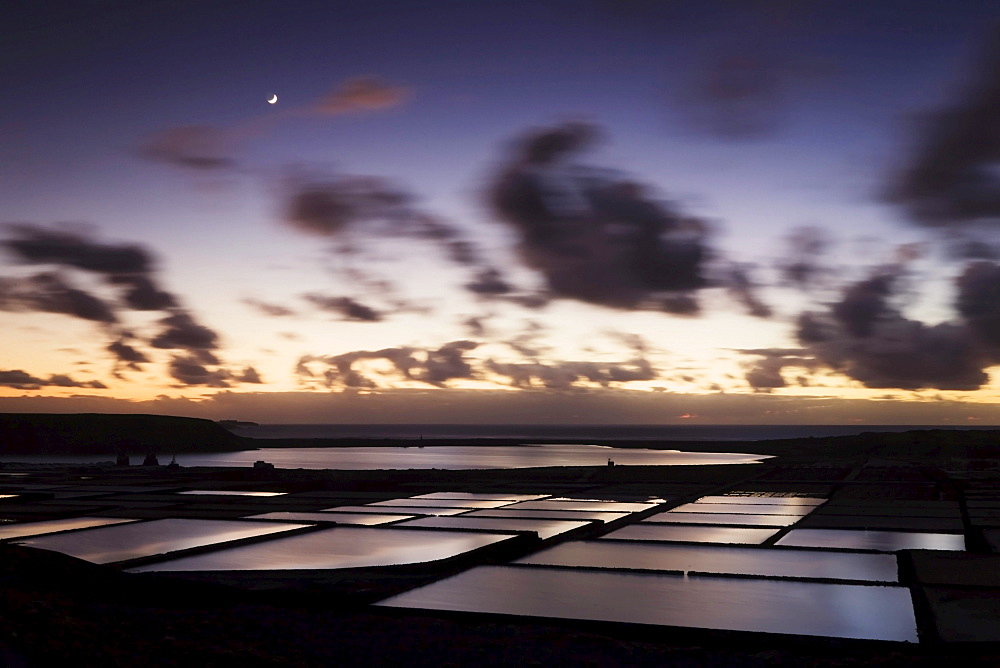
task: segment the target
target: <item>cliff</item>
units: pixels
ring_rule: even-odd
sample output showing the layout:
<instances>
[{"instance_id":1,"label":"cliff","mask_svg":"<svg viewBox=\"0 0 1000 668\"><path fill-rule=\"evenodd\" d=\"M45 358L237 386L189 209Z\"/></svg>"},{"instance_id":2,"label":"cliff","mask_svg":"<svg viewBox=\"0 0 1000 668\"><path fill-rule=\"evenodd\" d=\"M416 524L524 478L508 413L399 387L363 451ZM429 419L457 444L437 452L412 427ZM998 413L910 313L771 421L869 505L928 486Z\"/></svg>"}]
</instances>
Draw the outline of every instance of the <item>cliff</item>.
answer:
<instances>
[{"instance_id":1,"label":"cliff","mask_svg":"<svg viewBox=\"0 0 1000 668\"><path fill-rule=\"evenodd\" d=\"M212 421L203 419L157 415L107 414L24 414L0 413L0 454L116 454L123 451L132 454L158 453L165 455L184 452L212 452L248 449L255 446Z\"/></svg>"}]
</instances>

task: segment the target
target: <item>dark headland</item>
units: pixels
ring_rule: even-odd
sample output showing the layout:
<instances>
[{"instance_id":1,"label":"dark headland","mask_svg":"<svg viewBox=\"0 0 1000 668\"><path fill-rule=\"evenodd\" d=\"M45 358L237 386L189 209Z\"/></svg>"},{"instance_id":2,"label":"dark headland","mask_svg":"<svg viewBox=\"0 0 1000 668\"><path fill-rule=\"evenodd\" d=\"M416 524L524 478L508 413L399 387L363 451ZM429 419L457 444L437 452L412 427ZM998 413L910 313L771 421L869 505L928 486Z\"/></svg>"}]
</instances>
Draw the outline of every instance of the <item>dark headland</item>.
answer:
<instances>
[{"instance_id":1,"label":"dark headland","mask_svg":"<svg viewBox=\"0 0 1000 668\"><path fill-rule=\"evenodd\" d=\"M768 454L776 457L751 465L574 467L495 470L356 471L103 465L67 466L0 465L0 494L17 493L23 498L0 500L0 522L27 522L83 515L153 519L164 516L164 494L172 490L232 489L288 492L285 497L178 497L169 508L172 517L232 519L267 510L316 510L333 498L377 500L441 491L551 493L610 500L649 495L686 504L702 495L732 492L817 495L842 508L874 507L885 511L852 518L834 512L814 513L809 526L897 527L897 523L954 524L968 548L946 569L926 550L899 551L900 582L912 591L921 643L897 643L483 615L441 614L373 607L372 603L470 567L462 558L431 564L296 574L282 571L238 572L207 577L136 574L29 547L0 542L0 665L316 666L335 665L479 666L814 665L1000 665L1000 505L993 511L991 498L1000 498L1000 431L922 430L841 437L745 442L605 442L617 446ZM29 452L45 454L240 450L265 445L239 436L211 421L160 416L62 415L0 415L0 453ZM526 537L499 552L477 557L476 563L505 563L538 545ZM899 516L906 504L957 508L955 518ZM372 445L334 440L309 445ZM52 491L80 488L80 498Z\"/></svg>"}]
</instances>

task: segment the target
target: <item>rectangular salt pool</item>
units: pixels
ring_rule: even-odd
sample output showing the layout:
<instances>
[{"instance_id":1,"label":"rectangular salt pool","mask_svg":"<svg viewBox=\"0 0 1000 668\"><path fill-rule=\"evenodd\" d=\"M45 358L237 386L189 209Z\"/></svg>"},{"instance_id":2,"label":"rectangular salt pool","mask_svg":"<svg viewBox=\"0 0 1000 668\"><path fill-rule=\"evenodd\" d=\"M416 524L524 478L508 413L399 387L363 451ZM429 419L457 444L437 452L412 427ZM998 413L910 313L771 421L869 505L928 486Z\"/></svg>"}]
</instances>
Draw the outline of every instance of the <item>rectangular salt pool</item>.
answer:
<instances>
[{"instance_id":1,"label":"rectangular salt pool","mask_svg":"<svg viewBox=\"0 0 1000 668\"><path fill-rule=\"evenodd\" d=\"M281 496L287 494L286 492L263 492L253 491L231 490L190 490L178 492L178 494L187 495L203 495L226 496L270 497L277 496Z\"/></svg>"},{"instance_id":2,"label":"rectangular salt pool","mask_svg":"<svg viewBox=\"0 0 1000 668\"><path fill-rule=\"evenodd\" d=\"M448 558L514 538L509 534L357 527L336 527L328 529L195 555L134 568L129 572L330 569L385 566L429 562Z\"/></svg>"},{"instance_id":3,"label":"rectangular salt pool","mask_svg":"<svg viewBox=\"0 0 1000 668\"><path fill-rule=\"evenodd\" d=\"M806 515L814 510L816 506L784 506L761 504L741 504L703 503L698 502L681 505L669 512L682 513L688 512L693 513L758 514L765 514L802 516Z\"/></svg>"},{"instance_id":4,"label":"rectangular salt pool","mask_svg":"<svg viewBox=\"0 0 1000 668\"><path fill-rule=\"evenodd\" d=\"M78 517L72 518L27 522L7 525L0 527L0 540L25 537L70 530L97 527L131 522L136 520L101 517Z\"/></svg>"},{"instance_id":5,"label":"rectangular salt pool","mask_svg":"<svg viewBox=\"0 0 1000 668\"><path fill-rule=\"evenodd\" d=\"M437 492L410 497L417 499L463 500L506 501L513 502L543 499L550 495L503 493L480 493L458 492Z\"/></svg>"},{"instance_id":6,"label":"rectangular salt pool","mask_svg":"<svg viewBox=\"0 0 1000 668\"><path fill-rule=\"evenodd\" d=\"M516 563L527 564L674 571L742 575L847 580L893 583L898 582L898 569L895 556L887 554L870 554L809 550L636 543L597 540L568 542L520 559Z\"/></svg>"},{"instance_id":7,"label":"rectangular salt pool","mask_svg":"<svg viewBox=\"0 0 1000 668\"><path fill-rule=\"evenodd\" d=\"M659 513L643 520L643 522L656 523L685 523L708 524L727 524L765 526L789 526L800 520L800 516L786 515L765 515L743 514L709 513L681 512L668 511L663 513Z\"/></svg>"},{"instance_id":8,"label":"rectangular salt pool","mask_svg":"<svg viewBox=\"0 0 1000 668\"><path fill-rule=\"evenodd\" d=\"M64 534L45 536L19 541L23 545L60 552L95 563L103 564L150 556L180 550L286 531L311 526L306 524L252 522L235 520L171 519L147 521L90 529Z\"/></svg>"},{"instance_id":9,"label":"rectangular salt pool","mask_svg":"<svg viewBox=\"0 0 1000 668\"><path fill-rule=\"evenodd\" d=\"M816 507L826 502L825 498L811 497L781 497L730 495L711 495L698 498L695 503L712 503L758 505L772 505L790 507Z\"/></svg>"},{"instance_id":10,"label":"rectangular salt pool","mask_svg":"<svg viewBox=\"0 0 1000 668\"><path fill-rule=\"evenodd\" d=\"M482 566L391 598L377 605L389 607L503 614L548 618L594 620L680 627L911 642L918 640L910 593L903 587L819 583L792 581L664 575L520 566Z\"/></svg>"},{"instance_id":11,"label":"rectangular salt pool","mask_svg":"<svg viewBox=\"0 0 1000 668\"><path fill-rule=\"evenodd\" d=\"M422 518L404 522L400 526L480 530L509 531L528 531L537 533L540 539L545 539L592 524L586 521L575 521L536 519L519 519L479 518L460 516L462 517L436 517Z\"/></svg>"},{"instance_id":12,"label":"rectangular salt pool","mask_svg":"<svg viewBox=\"0 0 1000 668\"><path fill-rule=\"evenodd\" d=\"M515 502L507 500L447 499L411 498L400 498L370 503L366 505L378 506L423 507L433 508L434 507L480 509L490 509L505 506Z\"/></svg>"},{"instance_id":13,"label":"rectangular salt pool","mask_svg":"<svg viewBox=\"0 0 1000 668\"><path fill-rule=\"evenodd\" d=\"M455 515L470 512L469 508L459 508L428 506L399 506L377 505L350 505L346 506L339 506L323 509L323 513L365 513L388 514L431 515Z\"/></svg>"},{"instance_id":14,"label":"rectangular salt pool","mask_svg":"<svg viewBox=\"0 0 1000 668\"><path fill-rule=\"evenodd\" d=\"M694 542L740 544L760 544L779 531L775 528L739 528L704 526L688 526L646 523L640 523L627 526L612 532L602 537L603 540L634 540Z\"/></svg>"},{"instance_id":15,"label":"rectangular salt pool","mask_svg":"<svg viewBox=\"0 0 1000 668\"><path fill-rule=\"evenodd\" d=\"M650 503L630 503L607 501L580 501L568 499L559 501L553 500L531 501L523 502L507 507L514 510L551 510L597 512L621 512L628 513L644 511L657 505Z\"/></svg>"},{"instance_id":16,"label":"rectangular salt pool","mask_svg":"<svg viewBox=\"0 0 1000 668\"><path fill-rule=\"evenodd\" d=\"M794 529L777 541L775 545L803 547L839 548L890 552L906 549L965 550L964 536L959 534L842 529Z\"/></svg>"},{"instance_id":17,"label":"rectangular salt pool","mask_svg":"<svg viewBox=\"0 0 1000 668\"><path fill-rule=\"evenodd\" d=\"M399 515L391 514L387 515L362 513L343 513L278 511L248 516L243 519L260 519L302 522L334 522L338 524L365 525L371 526L415 518L413 515Z\"/></svg>"},{"instance_id":18,"label":"rectangular salt pool","mask_svg":"<svg viewBox=\"0 0 1000 668\"><path fill-rule=\"evenodd\" d=\"M522 518L529 519L542 519L540 518L567 520L594 520L609 523L627 516L631 513L578 511L566 510L518 510L511 507L502 509L490 510L479 510L466 513L464 517Z\"/></svg>"}]
</instances>

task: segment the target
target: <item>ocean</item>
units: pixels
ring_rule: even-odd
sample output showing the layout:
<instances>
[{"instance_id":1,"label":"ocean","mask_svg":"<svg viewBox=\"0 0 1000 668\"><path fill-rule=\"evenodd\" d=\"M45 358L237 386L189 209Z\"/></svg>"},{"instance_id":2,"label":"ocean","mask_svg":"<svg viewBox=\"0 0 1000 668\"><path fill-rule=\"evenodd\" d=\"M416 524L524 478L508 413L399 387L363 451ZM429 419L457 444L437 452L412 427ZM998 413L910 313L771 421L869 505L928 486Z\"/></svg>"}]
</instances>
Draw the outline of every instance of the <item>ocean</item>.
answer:
<instances>
[{"instance_id":1,"label":"ocean","mask_svg":"<svg viewBox=\"0 0 1000 668\"><path fill-rule=\"evenodd\" d=\"M410 424L291 424L265 425L236 428L235 433L244 436L263 439L282 438L353 438L416 439L423 438L526 439L605 440L609 439L662 441L666 440L689 441L754 441L775 439L854 435L866 432L899 432L917 429L999 429L995 426L877 425L577 425L509 425L439 424L414 425Z\"/></svg>"}]
</instances>

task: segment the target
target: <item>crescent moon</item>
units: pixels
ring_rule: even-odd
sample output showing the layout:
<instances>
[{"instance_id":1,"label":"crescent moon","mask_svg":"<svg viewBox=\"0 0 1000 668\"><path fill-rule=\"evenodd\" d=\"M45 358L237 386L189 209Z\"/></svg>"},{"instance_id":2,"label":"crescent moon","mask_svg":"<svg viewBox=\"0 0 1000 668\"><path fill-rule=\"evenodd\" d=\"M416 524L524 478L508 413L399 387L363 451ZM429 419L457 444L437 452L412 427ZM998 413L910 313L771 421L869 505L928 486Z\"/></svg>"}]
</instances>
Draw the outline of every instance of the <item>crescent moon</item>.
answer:
<instances>
[{"instance_id":1,"label":"crescent moon","mask_svg":"<svg viewBox=\"0 0 1000 668\"><path fill-rule=\"evenodd\" d=\"M278 96L274 93L271 98L266 101L270 104L274 104L278 101Z\"/></svg>"}]
</instances>

